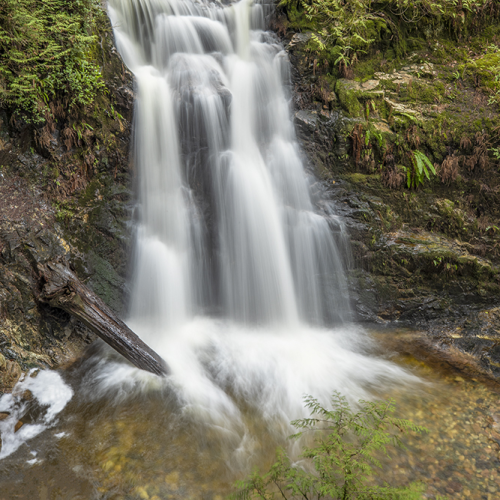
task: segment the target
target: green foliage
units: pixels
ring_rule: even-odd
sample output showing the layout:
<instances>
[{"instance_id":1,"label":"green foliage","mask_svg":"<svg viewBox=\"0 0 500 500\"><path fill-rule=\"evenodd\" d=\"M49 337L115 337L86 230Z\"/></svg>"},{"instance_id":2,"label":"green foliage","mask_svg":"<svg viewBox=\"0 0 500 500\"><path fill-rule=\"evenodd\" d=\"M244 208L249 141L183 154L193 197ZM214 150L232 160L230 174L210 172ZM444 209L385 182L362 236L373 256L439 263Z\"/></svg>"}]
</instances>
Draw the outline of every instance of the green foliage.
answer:
<instances>
[{"instance_id":1,"label":"green foliage","mask_svg":"<svg viewBox=\"0 0 500 500\"><path fill-rule=\"evenodd\" d=\"M493 155L496 160L500 160L500 148L492 148L488 151L491 151Z\"/></svg>"},{"instance_id":2,"label":"green foliage","mask_svg":"<svg viewBox=\"0 0 500 500\"><path fill-rule=\"evenodd\" d=\"M374 20L386 27L386 20L376 13L370 12L369 6L371 2L366 0L352 0L348 2L341 0L282 0L280 6L290 8L296 4L303 9L306 20L315 22L317 29L312 35L313 44L312 49L320 55L329 59L331 63L346 68L357 60L359 54L364 52L375 41Z\"/></svg>"},{"instance_id":3,"label":"green foliage","mask_svg":"<svg viewBox=\"0 0 500 500\"><path fill-rule=\"evenodd\" d=\"M457 71L454 76L457 78L464 78L469 75L474 77L475 84L490 94L489 104L495 104L500 105L500 46L496 44L490 44L479 49L482 54L481 57L473 58L467 58L466 62L459 67L461 74Z\"/></svg>"},{"instance_id":4,"label":"green foliage","mask_svg":"<svg viewBox=\"0 0 500 500\"><path fill-rule=\"evenodd\" d=\"M289 12L294 12L294 19L300 23L301 17L309 30L312 26L312 41L309 48L328 64L338 65L344 76L348 76L347 68L355 64L362 55L378 44L386 48L391 44L399 54L407 49L404 35L413 30L419 36L423 35L423 28L437 29L444 28L457 38L468 33L472 27L478 30L481 24L490 23L498 14L497 0L319 0L281 0L279 5Z\"/></svg>"},{"instance_id":5,"label":"green foliage","mask_svg":"<svg viewBox=\"0 0 500 500\"><path fill-rule=\"evenodd\" d=\"M412 187L415 188L424 183L425 177L430 181L430 171L435 177L436 171L433 165L427 156L423 153L419 151L413 151L411 159L412 165L407 171L407 187L410 188Z\"/></svg>"},{"instance_id":6,"label":"green foliage","mask_svg":"<svg viewBox=\"0 0 500 500\"><path fill-rule=\"evenodd\" d=\"M41 123L53 114L49 105L51 101L59 101L65 109L72 109L90 104L98 93L104 91L105 87L96 59L98 42L97 33L99 24L105 16L98 0L3 0L0 4L0 104L7 105L22 113L28 122Z\"/></svg>"},{"instance_id":7,"label":"green foliage","mask_svg":"<svg viewBox=\"0 0 500 500\"><path fill-rule=\"evenodd\" d=\"M258 498L265 500L273 500L278 498L311 500L315 499L370 500L408 500L421 498L422 487L416 483L404 488L377 485L373 480L382 464L377 456L388 455L387 447L391 445L403 446L400 434L408 431L421 433L427 430L415 425L411 422L393 417L395 407L393 401L383 402L359 402L360 407L358 411L351 410L346 398L335 392L331 398L332 409L325 409L317 400L310 396L305 397L306 407L310 409L311 417L291 422L300 432L290 437L295 439L306 433L318 433L315 447L305 449L302 455L308 465L313 465L314 473L292 463L283 450L278 451L276 461L267 474L261 475L255 471L247 480L237 483L238 491L232 498L243 500Z\"/></svg>"}]
</instances>

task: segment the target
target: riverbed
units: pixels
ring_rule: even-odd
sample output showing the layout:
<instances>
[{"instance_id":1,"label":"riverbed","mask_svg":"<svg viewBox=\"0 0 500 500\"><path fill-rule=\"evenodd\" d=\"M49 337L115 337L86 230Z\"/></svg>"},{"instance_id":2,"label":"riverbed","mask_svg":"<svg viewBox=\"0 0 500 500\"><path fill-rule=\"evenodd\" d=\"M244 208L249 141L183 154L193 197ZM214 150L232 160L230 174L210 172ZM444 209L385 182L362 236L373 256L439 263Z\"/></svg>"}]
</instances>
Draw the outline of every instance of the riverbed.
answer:
<instances>
[{"instance_id":1,"label":"riverbed","mask_svg":"<svg viewBox=\"0 0 500 500\"><path fill-rule=\"evenodd\" d=\"M183 411L174 394L164 387L152 385L138 392L114 394L111 399L81 400L77 392L58 418L57 423L20 447L14 454L0 461L0 498L81 499L220 499L234 491L233 484L257 466L264 471L272 462L277 446L291 446L283 437L287 430L279 420L265 421L251 409L240 402L242 421L238 426L215 424ZM381 474L382 479L392 485L404 485L418 480L426 485L425 498L444 498L492 500L500 496L500 395L496 386L475 378L468 378L454 369L428 361L424 362L407 353L392 355L390 359L424 380L411 390L405 388L373 393L375 397L396 399L398 416L428 428L429 433L405 437L406 450L392 450ZM393 344L398 332L371 333L379 345ZM75 377L81 375L82 364L69 369L63 376L67 383L76 387Z\"/></svg>"}]
</instances>

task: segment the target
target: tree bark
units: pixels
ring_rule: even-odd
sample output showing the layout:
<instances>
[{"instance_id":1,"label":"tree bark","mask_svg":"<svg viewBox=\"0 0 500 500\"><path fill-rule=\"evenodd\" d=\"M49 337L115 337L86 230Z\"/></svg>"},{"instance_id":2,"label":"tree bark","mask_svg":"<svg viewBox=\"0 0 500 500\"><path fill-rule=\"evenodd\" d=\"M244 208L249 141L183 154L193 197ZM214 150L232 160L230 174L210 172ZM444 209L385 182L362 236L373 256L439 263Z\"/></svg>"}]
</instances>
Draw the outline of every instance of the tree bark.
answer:
<instances>
[{"instance_id":1,"label":"tree bark","mask_svg":"<svg viewBox=\"0 0 500 500\"><path fill-rule=\"evenodd\" d=\"M38 298L42 302L46 303L53 307L62 309L81 321L97 335L134 365L139 368L158 375L168 375L168 368L163 359L148 346L118 318L115 314L101 299L85 286L71 270L61 262L53 261L45 264L39 264L38 268L43 282L43 288Z\"/></svg>"}]
</instances>

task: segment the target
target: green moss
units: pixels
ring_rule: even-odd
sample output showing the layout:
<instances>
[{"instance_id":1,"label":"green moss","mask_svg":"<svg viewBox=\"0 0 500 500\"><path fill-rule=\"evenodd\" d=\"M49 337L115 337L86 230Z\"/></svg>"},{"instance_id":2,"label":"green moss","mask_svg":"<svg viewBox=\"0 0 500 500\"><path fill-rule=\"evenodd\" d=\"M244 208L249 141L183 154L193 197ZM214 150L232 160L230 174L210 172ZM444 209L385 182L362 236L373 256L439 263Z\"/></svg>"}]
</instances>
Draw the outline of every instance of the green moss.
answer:
<instances>
[{"instance_id":1,"label":"green moss","mask_svg":"<svg viewBox=\"0 0 500 500\"><path fill-rule=\"evenodd\" d=\"M431 83L424 82L417 80L412 83L410 92L410 96L418 103L431 104L439 103L443 100L445 93L445 87L443 83L439 81Z\"/></svg>"},{"instance_id":2,"label":"green moss","mask_svg":"<svg viewBox=\"0 0 500 500\"><path fill-rule=\"evenodd\" d=\"M358 93L354 87L353 89L353 82L346 80L341 79L336 82L335 91L343 108L348 112L350 116L355 117L359 117L363 115L363 107L360 103L357 97Z\"/></svg>"},{"instance_id":3,"label":"green moss","mask_svg":"<svg viewBox=\"0 0 500 500\"><path fill-rule=\"evenodd\" d=\"M381 183L380 178L380 174L376 173L377 174L365 174L356 172L354 173L347 173L342 175L343 178L350 182L374 188L380 187ZM384 206L384 210L387 208L389 211L389 207Z\"/></svg>"},{"instance_id":4,"label":"green moss","mask_svg":"<svg viewBox=\"0 0 500 500\"><path fill-rule=\"evenodd\" d=\"M79 202L80 206L84 207L94 201L96 197L96 193L101 186L101 184L98 178L95 178L88 184L83 192L79 198Z\"/></svg>"},{"instance_id":5,"label":"green moss","mask_svg":"<svg viewBox=\"0 0 500 500\"><path fill-rule=\"evenodd\" d=\"M454 60L466 60L468 56L467 51L456 41L468 39L472 34L485 33L492 39L497 33L498 9L489 10L488 15L484 15L485 0L471 0L466 9L454 0L440 0L429 4L420 0L404 4L399 0L383 0L375 3L370 0L362 0L355 2L342 2L338 0L308 0L307 3L300 0L281 0L279 5L286 10L292 28L302 31L310 30L323 42L309 46L319 58L328 61L330 73L339 64L344 67L366 65L355 72L362 79L371 77L376 70L370 61L374 55L381 55L380 62L392 61L407 57L411 51L431 51L421 55L419 62L427 62L431 58L440 62L450 62Z\"/></svg>"},{"instance_id":6,"label":"green moss","mask_svg":"<svg viewBox=\"0 0 500 500\"><path fill-rule=\"evenodd\" d=\"M346 174L345 177L350 181L357 184L361 183L362 184L366 184L368 179L367 180L368 176L364 174L358 173L354 173L350 174Z\"/></svg>"},{"instance_id":7,"label":"green moss","mask_svg":"<svg viewBox=\"0 0 500 500\"><path fill-rule=\"evenodd\" d=\"M69 2L62 0L4 0L0 8L0 83L1 98L28 122L41 123L54 117L54 109L50 105L51 101L63 103L65 109L82 108L92 103L97 94L104 91L105 86L101 74L97 57L101 50L96 33L103 30L107 18L98 0L76 0Z\"/></svg>"},{"instance_id":8,"label":"green moss","mask_svg":"<svg viewBox=\"0 0 500 500\"><path fill-rule=\"evenodd\" d=\"M490 70L493 68L500 68L500 53L497 48L494 48L492 52L489 52L485 55L478 59L474 60L473 66L478 70Z\"/></svg>"}]
</instances>

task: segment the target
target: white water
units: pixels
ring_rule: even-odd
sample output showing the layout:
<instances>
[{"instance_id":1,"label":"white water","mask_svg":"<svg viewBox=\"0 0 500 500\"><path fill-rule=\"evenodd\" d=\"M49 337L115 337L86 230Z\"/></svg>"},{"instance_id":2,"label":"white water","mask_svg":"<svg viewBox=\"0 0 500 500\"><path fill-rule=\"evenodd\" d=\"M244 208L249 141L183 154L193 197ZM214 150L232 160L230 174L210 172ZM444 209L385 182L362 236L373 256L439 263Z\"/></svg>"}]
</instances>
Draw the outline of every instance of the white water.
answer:
<instances>
[{"instance_id":1,"label":"white water","mask_svg":"<svg viewBox=\"0 0 500 500\"><path fill-rule=\"evenodd\" d=\"M289 102L290 70L286 52L264 25L273 5L244 0L225 6L218 2L185 0L109 0L109 10L119 51L136 78L135 163L139 171L139 212L129 325L165 357L172 370L171 383L187 408L221 422L237 418L238 409L234 399L243 398L266 418L280 416L286 421L303 414L302 397L310 393L324 400L336 389L353 399L364 396L368 386L412 379L390 363L361 354L368 340L360 330L348 325L350 313L347 289L339 253L329 226L329 216L318 212L312 204L290 115ZM123 367L119 373L108 366L100 380L101 390L123 384ZM146 378L142 376L127 384L143 388Z\"/></svg>"},{"instance_id":2,"label":"white water","mask_svg":"<svg viewBox=\"0 0 500 500\"><path fill-rule=\"evenodd\" d=\"M48 428L55 425L57 415L62 411L73 396L73 390L64 382L59 374L53 371L40 371L32 370L24 375L16 385L12 393L3 395L0 399L0 412L5 412L10 415L0 422L0 434L1 438L0 459L7 457L16 451L22 444L35 437ZM27 412L34 402L42 409L35 423L25 423L16 433L15 428L18 422ZM28 401L24 396L28 390L32 399Z\"/></svg>"},{"instance_id":3,"label":"white water","mask_svg":"<svg viewBox=\"0 0 500 500\"><path fill-rule=\"evenodd\" d=\"M174 391L186 413L239 435L241 455L249 441L239 407L242 400L286 435L290 433L287 423L306 414L302 404L303 396L310 393L326 403L336 389L353 401L368 396L370 388L399 383L414 383L416 379L389 362L366 355L370 343L363 331L349 323L351 316L342 260L329 226L342 226L335 216L317 211L310 199L308 177L303 169L289 108L290 69L285 50L264 27L272 7L246 0L227 6L214 2L186 0L109 0L109 12L120 54L136 78L134 162L139 172L139 219L134 257L129 326L166 359L173 375L163 380L133 368L119 360L104 358L85 375L78 397L122 400L137 391L166 387ZM26 440L29 426L13 435L18 411L2 425L9 441L1 454L10 453Z\"/></svg>"},{"instance_id":4,"label":"white water","mask_svg":"<svg viewBox=\"0 0 500 500\"><path fill-rule=\"evenodd\" d=\"M337 250L326 218L316 214L311 203L291 120L285 87L289 82L289 67L285 52L272 36L264 31L264 13L269 7L243 0L229 7L187 0L111 0L109 8L119 50L137 80L135 161L140 173L140 226L138 230L131 315L134 325L154 326L170 332L195 316L210 311L243 324L296 326L306 322L321 325L326 318L345 320L350 317L345 281ZM324 293L325 285L331 288L330 294Z\"/></svg>"}]
</instances>

